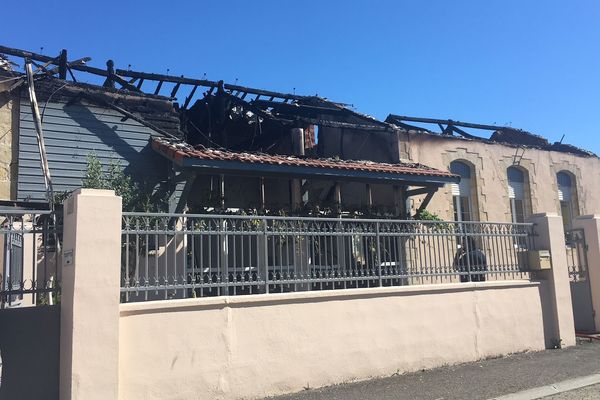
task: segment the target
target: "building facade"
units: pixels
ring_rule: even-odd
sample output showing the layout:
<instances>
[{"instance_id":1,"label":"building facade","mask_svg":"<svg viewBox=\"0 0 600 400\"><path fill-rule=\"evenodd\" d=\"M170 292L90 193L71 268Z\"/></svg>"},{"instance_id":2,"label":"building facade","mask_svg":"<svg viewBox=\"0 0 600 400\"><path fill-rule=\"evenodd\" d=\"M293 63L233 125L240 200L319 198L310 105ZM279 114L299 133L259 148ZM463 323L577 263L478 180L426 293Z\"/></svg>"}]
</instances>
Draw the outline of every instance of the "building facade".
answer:
<instances>
[{"instance_id":1,"label":"building facade","mask_svg":"<svg viewBox=\"0 0 600 400\"><path fill-rule=\"evenodd\" d=\"M461 183L447 185L436 193L427 209L443 219L454 220L513 222L523 222L529 215L546 212L562 214L565 228L569 228L576 216L598 213L600 202L600 189L596 183L600 180L600 160L597 156L583 152L560 151L511 143L505 143L425 133L407 132L400 139L404 157L412 161L429 165L435 168L448 169L461 176ZM410 203L412 211L418 207L420 199Z\"/></svg>"}]
</instances>

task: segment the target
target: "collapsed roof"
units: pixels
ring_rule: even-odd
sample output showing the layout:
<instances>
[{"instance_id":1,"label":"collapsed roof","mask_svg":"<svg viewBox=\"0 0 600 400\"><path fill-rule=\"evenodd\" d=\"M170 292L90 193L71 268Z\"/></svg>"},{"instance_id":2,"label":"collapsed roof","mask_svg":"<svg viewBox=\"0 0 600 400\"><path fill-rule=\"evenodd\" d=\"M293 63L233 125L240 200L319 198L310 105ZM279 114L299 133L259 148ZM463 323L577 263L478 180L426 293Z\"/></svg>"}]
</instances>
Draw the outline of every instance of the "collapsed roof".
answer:
<instances>
[{"instance_id":1,"label":"collapsed roof","mask_svg":"<svg viewBox=\"0 0 600 400\"><path fill-rule=\"evenodd\" d=\"M114 110L123 115L123 120L132 119L156 132L151 145L157 153L167 157L175 167L169 183L169 197L177 197L175 211L183 209L197 174L265 177L298 178L311 177L315 182L323 179L333 181L339 189L339 181L368 182L394 184L394 203L403 204L399 194L400 186L408 186L401 196L426 195L419 209L424 209L437 189L448 183L458 183L459 177L450 173L411 163L399 163L396 156L374 156L379 161L389 159L394 163L355 160L341 160L325 156L316 149L317 129L323 127L322 136L330 136L324 129L353 134L357 132L365 139L383 133L386 142L396 130L394 126L350 109L347 105L334 102L318 96L303 96L256 89L216 82L114 69L114 63L108 61L106 71L84 65L90 58L68 62L65 50L56 58L0 47L0 52L26 59L27 74L11 71L1 72L8 77L8 91L28 84L30 97L32 92L39 91L40 101L76 102L80 99ZM89 72L104 79L102 86L79 83L73 71ZM183 104L174 103L182 85L192 86ZM305 196L310 185L301 184L301 188L289 181L292 192ZM52 185L49 172L44 172L47 198L52 198ZM365 157L359 150L351 155L341 152L339 158ZM153 92L145 92L142 87L152 81L157 84ZM36 115L38 138L42 137L40 120ZM208 88L202 96L195 96L198 87ZM169 96L162 96L168 85L172 85ZM46 158L40 151L41 160ZM294 193L290 198L299 198ZM69 75L73 81L65 80Z\"/></svg>"},{"instance_id":2,"label":"collapsed roof","mask_svg":"<svg viewBox=\"0 0 600 400\"><path fill-rule=\"evenodd\" d=\"M499 143L516 147L535 148L545 150L569 153L586 157L598 157L593 152L560 142L551 143L545 138L539 135L528 132L524 130L511 127L470 123L461 121L401 116L393 114L389 114L385 121L409 132L414 132L437 135L448 136L453 136L457 135L461 138L471 140L476 140L493 143ZM490 131L492 132L488 139L474 135L464 129L470 129ZM430 129L421 125L432 126L437 126L439 131Z\"/></svg>"},{"instance_id":3,"label":"collapsed roof","mask_svg":"<svg viewBox=\"0 0 600 400\"><path fill-rule=\"evenodd\" d=\"M181 138L190 144L236 151L252 151L287 154L281 143L283 133L296 126L304 128L307 133L306 153L310 156L318 127L346 128L371 132L403 130L414 132L452 136L457 135L462 138L500 143L520 147L530 147L565 152L587 157L596 155L568 144L558 143L551 144L542 137L510 127L465 123L460 121L407 117L390 114L384 122L352 110L347 105L316 96L305 96L253 88L216 81L119 69L115 69L114 62L109 59L106 70L88 66L89 56L69 62L65 49L56 58L21 50L0 46L0 54L27 59L33 61L44 78L57 76L65 81L69 76L72 80L64 90L85 90L91 100L98 101L120 111L127 117L136 117L164 136ZM78 83L74 72L85 72L104 79L102 90L97 86ZM483 138L469 133L466 129L487 130L493 132L489 138ZM15 75L13 64L6 56L3 63L5 74ZM159 111L153 106L161 102L171 101L175 108ZM181 103L174 103L184 86L188 90ZM439 126L440 133L413 123ZM48 79L48 86L57 86L65 82ZM131 99L142 98L142 103L126 102L127 96ZM198 88L206 88L202 96L197 96ZM145 112L144 107L150 103L154 105Z\"/></svg>"}]
</instances>

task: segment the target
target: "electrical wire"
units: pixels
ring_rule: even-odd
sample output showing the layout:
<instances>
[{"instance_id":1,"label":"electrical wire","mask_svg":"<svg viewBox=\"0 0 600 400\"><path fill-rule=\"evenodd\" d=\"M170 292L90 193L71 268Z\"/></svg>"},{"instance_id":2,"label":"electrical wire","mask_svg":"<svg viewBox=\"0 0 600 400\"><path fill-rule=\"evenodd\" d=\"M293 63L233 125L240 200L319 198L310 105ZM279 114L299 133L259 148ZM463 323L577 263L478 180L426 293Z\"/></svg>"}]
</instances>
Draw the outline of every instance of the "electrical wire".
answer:
<instances>
[{"instance_id":1,"label":"electrical wire","mask_svg":"<svg viewBox=\"0 0 600 400\"><path fill-rule=\"evenodd\" d=\"M46 108L50 101L53 96L59 91L68 85L70 83L66 83L51 93L44 105L41 115L41 122L43 122Z\"/></svg>"}]
</instances>

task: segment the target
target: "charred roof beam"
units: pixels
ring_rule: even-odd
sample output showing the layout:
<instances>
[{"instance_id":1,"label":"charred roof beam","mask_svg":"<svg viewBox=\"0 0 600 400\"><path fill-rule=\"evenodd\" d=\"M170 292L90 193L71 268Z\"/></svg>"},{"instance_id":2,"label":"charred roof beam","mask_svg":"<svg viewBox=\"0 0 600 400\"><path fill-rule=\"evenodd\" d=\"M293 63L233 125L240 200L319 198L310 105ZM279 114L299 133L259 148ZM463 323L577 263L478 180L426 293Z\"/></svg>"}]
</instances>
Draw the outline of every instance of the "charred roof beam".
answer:
<instances>
[{"instance_id":1,"label":"charred roof beam","mask_svg":"<svg viewBox=\"0 0 600 400\"><path fill-rule=\"evenodd\" d=\"M443 119L423 118L417 117L401 116L393 114L389 114L387 118L386 117L386 122L392 123L401 122L413 122L431 124L443 124L450 125L453 127L461 127L484 130L488 130L495 131L501 129L513 129L511 128L498 126L463 122L449 119L445 120Z\"/></svg>"}]
</instances>

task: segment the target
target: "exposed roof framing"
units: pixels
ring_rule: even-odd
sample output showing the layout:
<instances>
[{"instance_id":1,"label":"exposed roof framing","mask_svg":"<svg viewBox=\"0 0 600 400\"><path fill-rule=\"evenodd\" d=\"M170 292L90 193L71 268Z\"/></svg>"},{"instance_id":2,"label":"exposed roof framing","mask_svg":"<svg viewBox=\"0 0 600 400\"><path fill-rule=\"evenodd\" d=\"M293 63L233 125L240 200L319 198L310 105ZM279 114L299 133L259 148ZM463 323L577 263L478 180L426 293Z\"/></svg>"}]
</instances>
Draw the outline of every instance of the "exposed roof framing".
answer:
<instances>
[{"instance_id":1,"label":"exposed roof framing","mask_svg":"<svg viewBox=\"0 0 600 400\"><path fill-rule=\"evenodd\" d=\"M248 102L253 106L269 112L273 116L284 120L297 121L315 125L339 128L343 128L369 130L390 130L393 128L387 123L379 121L371 117L354 111L344 106L316 96L307 96L289 103L276 102L271 100L266 100L256 99Z\"/></svg>"},{"instance_id":2,"label":"exposed roof framing","mask_svg":"<svg viewBox=\"0 0 600 400\"><path fill-rule=\"evenodd\" d=\"M66 50L62 50L58 56L52 57L18 49L0 46L0 53L35 61L46 63L42 68L46 75L57 75L62 79L67 79L67 73L76 82L74 71L86 72L106 78L103 86L113 89L117 84L122 89L132 92L143 92L147 94L160 95L167 89L162 84L167 83L174 85L167 96L174 100L182 85L191 86L189 94L184 100L182 108L187 109L199 87L208 88L206 92L210 96L215 90L222 91L252 106L256 111L261 110L270 113L265 117L276 117L283 121L296 121L323 126L369 130L393 130L390 124L376 120L376 119L349 109L346 104L338 103L316 96L306 96L260 89L216 81L163 74L149 73L138 71L115 69L113 60L108 60L106 69L96 68L85 64L92 59L88 57L68 62ZM151 87L149 91L144 87Z\"/></svg>"},{"instance_id":3,"label":"exposed roof framing","mask_svg":"<svg viewBox=\"0 0 600 400\"><path fill-rule=\"evenodd\" d=\"M431 130L406 123L411 122L436 125L440 128L440 134L445 135L452 135L455 133L461 136L472 139L481 139L478 137L470 134L460 128L468 128L482 130L495 131L503 129L514 129L514 128L490 125L462 122L449 119L446 120L442 119L424 118L416 117L402 116L393 114L389 114L385 121L392 124L402 127L406 129L411 129L432 132Z\"/></svg>"},{"instance_id":4,"label":"exposed roof framing","mask_svg":"<svg viewBox=\"0 0 600 400\"><path fill-rule=\"evenodd\" d=\"M79 71L89 73L107 78L104 86L113 87L115 83L128 90L142 92L144 82L152 82L156 84L152 94L159 95L164 83L171 83L175 84L170 93L170 97L174 98L182 85L191 85L190 99L186 99L186 107L198 87L209 88L209 92L220 86L237 97L245 100L249 95L254 96L254 100L262 98L284 102L302 99L306 97L299 95L252 88L234 84L228 84L221 81L216 81L163 74L149 73L137 71L118 69L114 69L114 63L111 59L107 61L107 70L86 65L84 64L92 59L88 57L71 62L67 62L67 51L63 49L57 57L46 56L32 52L8 47L0 46L0 54L8 55L52 64L58 67L47 71L53 74L59 74L60 79L67 79L67 70L75 81L72 71Z\"/></svg>"}]
</instances>

